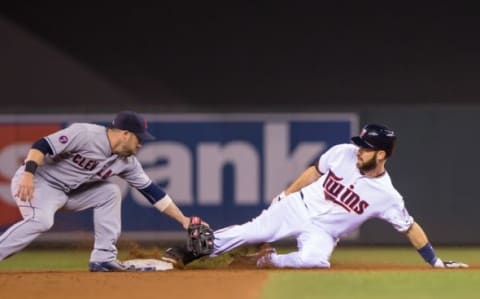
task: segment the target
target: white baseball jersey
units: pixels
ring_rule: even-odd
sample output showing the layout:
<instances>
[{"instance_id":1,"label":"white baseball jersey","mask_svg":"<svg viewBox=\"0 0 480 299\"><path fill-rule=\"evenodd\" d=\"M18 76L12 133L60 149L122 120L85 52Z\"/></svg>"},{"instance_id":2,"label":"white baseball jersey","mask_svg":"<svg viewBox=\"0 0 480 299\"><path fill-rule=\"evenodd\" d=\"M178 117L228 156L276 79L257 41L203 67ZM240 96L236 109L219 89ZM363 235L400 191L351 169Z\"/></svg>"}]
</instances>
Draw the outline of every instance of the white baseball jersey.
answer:
<instances>
[{"instance_id":1,"label":"white baseball jersey","mask_svg":"<svg viewBox=\"0 0 480 299\"><path fill-rule=\"evenodd\" d=\"M241 225L236 225L215 231L214 249L213 256L223 253L243 244L269 242L274 242L286 237L292 236L296 237L298 250L287 254L270 254L271 262L276 267L291 267L295 268L310 267L330 267L329 259L340 237L352 230L357 228L367 220L374 217L383 219L390 223L400 232L406 231L413 223L413 219L405 208L402 197L393 186L387 172L376 178L367 177L361 174L356 165L358 148L350 144L342 144L333 147L321 156L317 166L322 175L318 180L272 205L253 220Z\"/></svg>"},{"instance_id":2,"label":"white baseball jersey","mask_svg":"<svg viewBox=\"0 0 480 299\"><path fill-rule=\"evenodd\" d=\"M392 224L397 231L404 232L412 225L413 219L406 209L402 197L392 184L389 174L386 172L379 177L373 178L362 175L356 165L357 159L357 146L350 144L342 144L333 147L320 157L317 168L323 174L319 180L301 189L310 214L314 217L313 221L320 227L334 237L339 237L357 228L367 220L371 218L380 218Z\"/></svg>"}]
</instances>

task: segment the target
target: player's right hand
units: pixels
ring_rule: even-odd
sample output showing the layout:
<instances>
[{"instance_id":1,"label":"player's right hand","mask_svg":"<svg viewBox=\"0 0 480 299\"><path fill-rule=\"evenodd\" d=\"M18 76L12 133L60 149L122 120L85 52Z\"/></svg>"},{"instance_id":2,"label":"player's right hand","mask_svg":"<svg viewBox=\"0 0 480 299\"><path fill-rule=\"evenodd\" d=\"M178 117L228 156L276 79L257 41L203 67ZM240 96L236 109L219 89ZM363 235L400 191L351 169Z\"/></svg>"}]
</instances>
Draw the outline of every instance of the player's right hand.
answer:
<instances>
[{"instance_id":1,"label":"player's right hand","mask_svg":"<svg viewBox=\"0 0 480 299\"><path fill-rule=\"evenodd\" d=\"M468 268L469 266L470 265L461 262L451 261L444 261L444 267L447 268Z\"/></svg>"},{"instance_id":2,"label":"player's right hand","mask_svg":"<svg viewBox=\"0 0 480 299\"><path fill-rule=\"evenodd\" d=\"M15 195L17 197L22 201L29 201L32 199L34 190L34 175L28 172L24 172L21 179L19 183L18 189Z\"/></svg>"},{"instance_id":3,"label":"player's right hand","mask_svg":"<svg viewBox=\"0 0 480 299\"><path fill-rule=\"evenodd\" d=\"M443 261L439 258L437 258L436 262L435 260L434 268L449 268L453 269L462 268L468 268L469 266L470 265L461 262L451 261Z\"/></svg>"}]
</instances>

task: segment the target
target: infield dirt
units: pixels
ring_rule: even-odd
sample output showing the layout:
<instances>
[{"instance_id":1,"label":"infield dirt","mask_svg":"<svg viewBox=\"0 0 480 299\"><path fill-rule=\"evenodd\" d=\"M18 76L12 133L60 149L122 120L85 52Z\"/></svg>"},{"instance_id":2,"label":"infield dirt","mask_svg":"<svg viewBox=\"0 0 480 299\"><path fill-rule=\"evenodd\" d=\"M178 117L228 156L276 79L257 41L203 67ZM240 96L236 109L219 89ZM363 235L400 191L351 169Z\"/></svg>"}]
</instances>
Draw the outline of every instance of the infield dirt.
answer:
<instances>
[{"instance_id":1,"label":"infield dirt","mask_svg":"<svg viewBox=\"0 0 480 299\"><path fill-rule=\"evenodd\" d=\"M160 299L174 298L217 299L223 298L236 299L248 299L259 298L261 289L268 275L268 271L248 270L190 270L186 271L173 271L146 273L106 273L72 272L0 272L0 290L1 298L9 299L14 298L31 299L91 299L96 298L135 299L145 298Z\"/></svg>"},{"instance_id":2,"label":"infield dirt","mask_svg":"<svg viewBox=\"0 0 480 299\"><path fill-rule=\"evenodd\" d=\"M455 270L437 270L424 266L374 265L367 267L360 265L343 265L337 264L334 269L286 270L236 269L175 270L162 272L94 273L83 271L70 271L22 272L12 271L0 272L0 298L44 299L90 299L101 298L130 299L153 299L170 298L181 299L185 298L206 299L253 299L260 298L263 287L270 273L278 271L304 271L349 272L418 271L457 271ZM470 268L458 271L472 271L472 275L480 269L479 264Z\"/></svg>"}]
</instances>

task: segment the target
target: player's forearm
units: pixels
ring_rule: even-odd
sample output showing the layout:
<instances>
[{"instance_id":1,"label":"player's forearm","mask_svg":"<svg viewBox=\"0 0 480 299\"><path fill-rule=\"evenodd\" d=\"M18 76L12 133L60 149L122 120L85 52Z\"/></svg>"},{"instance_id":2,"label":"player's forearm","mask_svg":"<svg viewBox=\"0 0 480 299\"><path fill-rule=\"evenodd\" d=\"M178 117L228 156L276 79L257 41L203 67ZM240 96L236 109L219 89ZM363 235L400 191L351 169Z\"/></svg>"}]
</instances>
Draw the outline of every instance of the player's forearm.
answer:
<instances>
[{"instance_id":1,"label":"player's forearm","mask_svg":"<svg viewBox=\"0 0 480 299\"><path fill-rule=\"evenodd\" d=\"M23 175L25 179L32 180L32 182L26 183L26 185L31 185L33 186L33 177L35 173L38 166L42 164L44 157L44 153L35 148L31 148L27 154L25 161L24 175Z\"/></svg>"},{"instance_id":2,"label":"player's forearm","mask_svg":"<svg viewBox=\"0 0 480 299\"><path fill-rule=\"evenodd\" d=\"M419 249L423 247L429 242L427 237L424 231L421 227L420 225L415 222L414 222L410 228L406 233L406 235L410 242L414 248Z\"/></svg>"},{"instance_id":3,"label":"player's forearm","mask_svg":"<svg viewBox=\"0 0 480 299\"><path fill-rule=\"evenodd\" d=\"M161 212L166 214L180 223L181 223L184 228L187 228L189 223L189 218L185 217L181 211L176 205L169 195L155 183L151 183L146 187L142 189L138 189L152 204L155 208Z\"/></svg>"},{"instance_id":4,"label":"player's forearm","mask_svg":"<svg viewBox=\"0 0 480 299\"><path fill-rule=\"evenodd\" d=\"M412 245L422 257L425 261L434 267L443 267L443 262L437 257L435 252L432 246L429 242L427 237L420 225L414 222L410 228L406 233L406 235Z\"/></svg>"},{"instance_id":5,"label":"player's forearm","mask_svg":"<svg viewBox=\"0 0 480 299\"><path fill-rule=\"evenodd\" d=\"M166 214L180 223L185 229L188 228L189 221L189 217L186 217L173 201L170 201L166 207L164 208L162 212Z\"/></svg>"},{"instance_id":6,"label":"player's forearm","mask_svg":"<svg viewBox=\"0 0 480 299\"><path fill-rule=\"evenodd\" d=\"M423 230L420 225L414 222L410 229L406 233L406 235L410 241L412 245L416 248L418 253L421 255L425 262L429 263L432 267L437 268L468 268L468 264L460 262L450 261L443 261L437 256L433 247L428 240L427 236Z\"/></svg>"},{"instance_id":7,"label":"player's forearm","mask_svg":"<svg viewBox=\"0 0 480 299\"><path fill-rule=\"evenodd\" d=\"M31 163L35 162L37 166L42 164L43 161L46 154L54 155L53 154L53 150L50 145L45 138L40 138L32 144L32 146L28 153L25 162L32 161Z\"/></svg>"},{"instance_id":8,"label":"player's forearm","mask_svg":"<svg viewBox=\"0 0 480 299\"><path fill-rule=\"evenodd\" d=\"M38 164L36 165L41 165L44 159L45 154L37 149L33 148L31 149L30 149L25 160L26 161L33 161Z\"/></svg>"},{"instance_id":9,"label":"player's forearm","mask_svg":"<svg viewBox=\"0 0 480 299\"><path fill-rule=\"evenodd\" d=\"M315 166L308 167L285 191L284 191L286 195L297 191L317 180L321 175Z\"/></svg>"}]
</instances>

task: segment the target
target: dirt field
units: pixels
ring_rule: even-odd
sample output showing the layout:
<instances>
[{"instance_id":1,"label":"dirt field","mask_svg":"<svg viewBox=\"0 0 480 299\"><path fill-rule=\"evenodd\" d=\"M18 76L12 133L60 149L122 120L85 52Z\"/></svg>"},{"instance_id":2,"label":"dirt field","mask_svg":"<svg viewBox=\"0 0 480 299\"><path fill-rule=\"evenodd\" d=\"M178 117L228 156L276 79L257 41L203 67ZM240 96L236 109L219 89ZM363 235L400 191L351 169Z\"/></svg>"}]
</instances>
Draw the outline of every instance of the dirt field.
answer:
<instances>
[{"instance_id":1,"label":"dirt field","mask_svg":"<svg viewBox=\"0 0 480 299\"><path fill-rule=\"evenodd\" d=\"M0 298L5 299L16 298L31 299L91 299L95 298L134 299L146 298L159 299L175 298L216 299L224 298L235 299L245 299L258 298L262 286L269 272L258 270L196 270L180 271L174 271L147 273L105 273L69 272L0 272Z\"/></svg>"},{"instance_id":2,"label":"dirt field","mask_svg":"<svg viewBox=\"0 0 480 299\"><path fill-rule=\"evenodd\" d=\"M169 298L180 299L184 298L207 299L252 299L259 298L262 287L271 272L276 271L300 271L296 270L220 269L210 270L177 270L162 272L103 273L77 272L70 271L64 272L53 271L49 272L0 272L0 297L7 299L13 298L32 299L70 299L100 298L131 299L150 298L154 299ZM432 271L428 266L403 266L373 265L366 267L362 265L336 265L334 269L324 270L314 269L305 271L327 271L331 272L360 271ZM479 265L469 268L469 270L479 270Z\"/></svg>"},{"instance_id":3,"label":"dirt field","mask_svg":"<svg viewBox=\"0 0 480 299\"><path fill-rule=\"evenodd\" d=\"M0 299L93 299L100 298L124 299L141 299L145 298L164 299L238 299L283 298L320 298L319 294L326 294L325 284L346 285L336 290L326 298L350 298L354 292L356 298L372 299L371 289L383 288L388 294L395 295L386 298L398 298L395 294L400 294L403 298L420 293L427 296L415 298L478 298L478 287L480 280L480 265L478 261L479 248L474 247L458 248L439 248L440 255L469 263L471 267L463 271L431 269L410 247L392 248L354 247L356 248L340 248L332 258L332 269L292 270L265 270L249 268L245 265L238 268L228 268L232 258L226 255L212 259L198 260L187 269L162 272L93 273L86 271L90 250L27 250L7 260L0 262ZM401 283L407 293L398 292L398 287L392 287L391 280ZM148 252L150 258L161 251L152 249ZM433 286L429 290L423 282L429 276L427 286ZM460 287L452 293L451 284ZM464 296L458 295L458 291L463 291ZM376 284L383 280L384 284ZM429 296L435 292L435 297Z\"/></svg>"}]
</instances>

